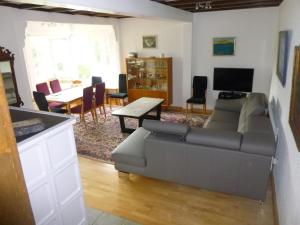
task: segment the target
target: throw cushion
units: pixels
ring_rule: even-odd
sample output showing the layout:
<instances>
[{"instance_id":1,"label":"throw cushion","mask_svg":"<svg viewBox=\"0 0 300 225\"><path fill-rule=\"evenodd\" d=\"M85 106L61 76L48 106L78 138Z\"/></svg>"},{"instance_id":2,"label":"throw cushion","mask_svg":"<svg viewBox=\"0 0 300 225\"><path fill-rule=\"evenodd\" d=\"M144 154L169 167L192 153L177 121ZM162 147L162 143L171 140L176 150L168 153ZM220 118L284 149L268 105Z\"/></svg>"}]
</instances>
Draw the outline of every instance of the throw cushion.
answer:
<instances>
[{"instance_id":1,"label":"throw cushion","mask_svg":"<svg viewBox=\"0 0 300 225\"><path fill-rule=\"evenodd\" d=\"M265 113L266 103L266 99L265 94L261 93L251 93L247 98L244 104L243 105L241 112L241 114L244 113L246 117L251 116L263 115Z\"/></svg>"},{"instance_id":2,"label":"throw cushion","mask_svg":"<svg viewBox=\"0 0 300 225\"><path fill-rule=\"evenodd\" d=\"M239 119L238 131L244 133L246 128L246 124L249 117L253 116L257 116L264 115L265 113L266 103L266 99L265 94L261 93L250 93L242 107Z\"/></svg>"}]
</instances>

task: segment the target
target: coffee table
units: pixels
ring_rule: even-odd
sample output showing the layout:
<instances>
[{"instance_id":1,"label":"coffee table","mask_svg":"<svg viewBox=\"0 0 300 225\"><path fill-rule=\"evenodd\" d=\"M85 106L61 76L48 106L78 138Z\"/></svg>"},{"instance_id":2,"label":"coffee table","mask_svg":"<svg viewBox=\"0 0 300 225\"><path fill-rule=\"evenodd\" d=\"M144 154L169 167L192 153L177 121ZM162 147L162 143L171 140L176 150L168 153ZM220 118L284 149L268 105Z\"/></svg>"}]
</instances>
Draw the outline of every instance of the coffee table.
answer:
<instances>
[{"instance_id":1,"label":"coffee table","mask_svg":"<svg viewBox=\"0 0 300 225\"><path fill-rule=\"evenodd\" d=\"M155 98L143 97L119 109L112 112L112 115L117 116L119 117L121 132L126 133L131 133L136 129L127 128L125 127L125 123L124 118L126 117L131 118L135 118L139 120L139 127L141 127L144 119L151 119L160 120L161 110L161 106L164 101L164 99L159 98ZM153 110L156 110L156 114L155 116L149 115L147 114Z\"/></svg>"}]
</instances>

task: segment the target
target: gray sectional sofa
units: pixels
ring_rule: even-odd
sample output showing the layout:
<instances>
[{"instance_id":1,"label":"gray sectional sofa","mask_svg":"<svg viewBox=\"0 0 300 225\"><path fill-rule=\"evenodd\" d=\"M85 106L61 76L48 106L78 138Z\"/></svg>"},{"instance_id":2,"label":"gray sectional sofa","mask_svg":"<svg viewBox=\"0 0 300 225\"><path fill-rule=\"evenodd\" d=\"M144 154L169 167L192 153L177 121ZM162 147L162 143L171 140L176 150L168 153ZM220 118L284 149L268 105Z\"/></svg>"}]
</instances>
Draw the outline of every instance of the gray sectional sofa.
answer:
<instances>
[{"instance_id":1,"label":"gray sectional sofa","mask_svg":"<svg viewBox=\"0 0 300 225\"><path fill-rule=\"evenodd\" d=\"M272 166L272 158L275 154L275 142L274 135L270 120L266 115L267 102L264 94L258 93L250 93L247 98L234 100L218 100L214 111L203 128L191 128L185 125L144 119L143 126L139 128L118 146L112 153L112 157L116 169L123 172L139 174L145 176L179 183L242 196L264 201L266 196L268 179Z\"/></svg>"}]
</instances>

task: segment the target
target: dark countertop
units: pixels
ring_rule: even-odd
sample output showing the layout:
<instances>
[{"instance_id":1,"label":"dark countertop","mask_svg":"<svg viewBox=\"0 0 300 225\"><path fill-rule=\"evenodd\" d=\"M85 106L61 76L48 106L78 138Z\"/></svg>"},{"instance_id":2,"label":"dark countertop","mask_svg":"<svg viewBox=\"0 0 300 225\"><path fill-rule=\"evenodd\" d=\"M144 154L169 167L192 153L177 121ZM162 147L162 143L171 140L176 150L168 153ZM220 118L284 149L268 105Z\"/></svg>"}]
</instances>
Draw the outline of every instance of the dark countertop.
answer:
<instances>
[{"instance_id":1,"label":"dark countertop","mask_svg":"<svg viewBox=\"0 0 300 225\"><path fill-rule=\"evenodd\" d=\"M13 122L15 122L30 119L37 118L41 119L45 126L45 129L42 131L30 134L17 137L16 138L17 143L18 143L27 139L54 126L59 124L71 118L69 117L64 115L53 113L43 112L31 110L24 109L20 108L10 107L10 113L12 121Z\"/></svg>"}]
</instances>

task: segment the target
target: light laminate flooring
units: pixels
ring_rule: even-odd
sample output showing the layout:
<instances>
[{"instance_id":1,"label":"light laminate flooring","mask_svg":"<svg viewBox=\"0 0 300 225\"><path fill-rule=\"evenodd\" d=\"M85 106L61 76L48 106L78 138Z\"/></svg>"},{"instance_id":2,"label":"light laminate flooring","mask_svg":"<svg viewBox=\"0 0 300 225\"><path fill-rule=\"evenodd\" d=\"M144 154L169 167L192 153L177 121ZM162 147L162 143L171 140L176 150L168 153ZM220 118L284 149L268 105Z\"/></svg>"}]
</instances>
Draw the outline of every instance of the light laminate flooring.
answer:
<instances>
[{"instance_id":1,"label":"light laminate flooring","mask_svg":"<svg viewBox=\"0 0 300 225\"><path fill-rule=\"evenodd\" d=\"M262 204L258 201L240 197L200 189L144 177L132 174L128 176L124 175L119 176L113 165L81 157L79 157L81 177L83 185L84 195L87 206L93 208L142 224L156 225L261 225L274 225L273 205L271 185L269 185L266 203Z\"/></svg>"}]
</instances>

